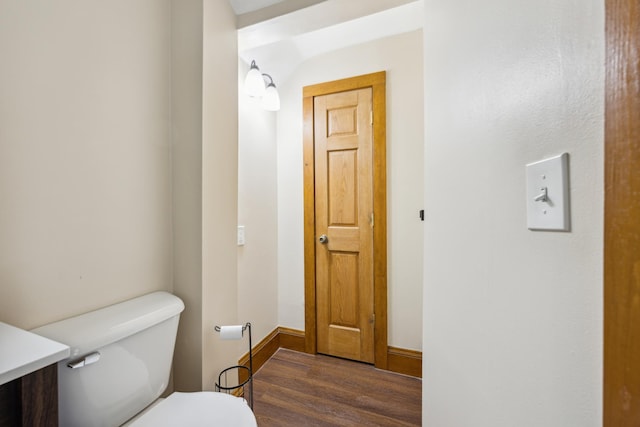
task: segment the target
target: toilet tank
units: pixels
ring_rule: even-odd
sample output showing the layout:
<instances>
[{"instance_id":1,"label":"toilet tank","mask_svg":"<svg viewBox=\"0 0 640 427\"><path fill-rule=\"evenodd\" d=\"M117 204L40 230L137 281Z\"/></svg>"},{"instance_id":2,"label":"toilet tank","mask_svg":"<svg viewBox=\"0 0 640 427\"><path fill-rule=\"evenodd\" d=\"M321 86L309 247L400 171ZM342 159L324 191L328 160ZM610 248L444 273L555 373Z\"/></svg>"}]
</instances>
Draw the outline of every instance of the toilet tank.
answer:
<instances>
[{"instance_id":1,"label":"toilet tank","mask_svg":"<svg viewBox=\"0 0 640 427\"><path fill-rule=\"evenodd\" d=\"M58 363L58 381L60 426L67 427L120 426L158 398L168 385L179 317L184 308L182 300L168 292L155 292L143 296L34 329L32 332L65 344L71 348L71 354L69 358Z\"/></svg>"}]
</instances>

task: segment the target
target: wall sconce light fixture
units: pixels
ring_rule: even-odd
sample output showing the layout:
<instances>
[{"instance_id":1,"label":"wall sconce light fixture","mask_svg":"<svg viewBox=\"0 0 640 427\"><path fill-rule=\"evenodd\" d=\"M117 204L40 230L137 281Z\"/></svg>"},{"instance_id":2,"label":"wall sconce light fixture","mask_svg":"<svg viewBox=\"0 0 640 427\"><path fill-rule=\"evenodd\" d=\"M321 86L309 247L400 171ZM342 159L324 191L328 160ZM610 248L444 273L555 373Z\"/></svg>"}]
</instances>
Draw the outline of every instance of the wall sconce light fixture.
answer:
<instances>
[{"instance_id":1,"label":"wall sconce light fixture","mask_svg":"<svg viewBox=\"0 0 640 427\"><path fill-rule=\"evenodd\" d=\"M262 98L262 106L265 110L272 111L278 111L280 108L280 100L278 92L272 78L267 74L263 74L263 76L268 77L270 82L268 83L266 87L264 96Z\"/></svg>"},{"instance_id":2,"label":"wall sconce light fixture","mask_svg":"<svg viewBox=\"0 0 640 427\"><path fill-rule=\"evenodd\" d=\"M278 92L271 76L267 74L261 73L254 60L252 60L249 71L246 76L244 86L245 93L251 97L261 98L262 107L266 110L271 111L276 111L280 109L280 101ZM269 79L267 84L265 77Z\"/></svg>"}]
</instances>

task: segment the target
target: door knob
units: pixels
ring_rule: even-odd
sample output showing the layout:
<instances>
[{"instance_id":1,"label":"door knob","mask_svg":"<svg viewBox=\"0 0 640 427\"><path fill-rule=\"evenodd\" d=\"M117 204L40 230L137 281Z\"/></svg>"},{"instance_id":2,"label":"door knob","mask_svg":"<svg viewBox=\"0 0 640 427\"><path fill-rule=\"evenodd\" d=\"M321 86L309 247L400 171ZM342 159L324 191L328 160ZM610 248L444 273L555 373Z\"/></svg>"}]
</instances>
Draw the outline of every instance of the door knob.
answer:
<instances>
[{"instance_id":1,"label":"door knob","mask_svg":"<svg viewBox=\"0 0 640 427\"><path fill-rule=\"evenodd\" d=\"M326 244L328 242L328 238L326 234L322 234L319 238L319 242L323 244Z\"/></svg>"}]
</instances>

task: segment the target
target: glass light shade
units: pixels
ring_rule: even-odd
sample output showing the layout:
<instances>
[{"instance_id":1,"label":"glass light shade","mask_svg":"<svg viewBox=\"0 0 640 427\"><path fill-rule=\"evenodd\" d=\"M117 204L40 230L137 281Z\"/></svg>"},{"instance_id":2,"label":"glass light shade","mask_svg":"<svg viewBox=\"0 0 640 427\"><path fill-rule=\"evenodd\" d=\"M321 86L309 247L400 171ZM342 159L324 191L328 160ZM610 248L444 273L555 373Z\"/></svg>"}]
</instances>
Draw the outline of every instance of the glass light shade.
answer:
<instances>
[{"instance_id":1,"label":"glass light shade","mask_svg":"<svg viewBox=\"0 0 640 427\"><path fill-rule=\"evenodd\" d=\"M267 87L264 95L262 99L262 106L265 110L272 111L278 111L280 108L280 100L278 92L274 83L270 83Z\"/></svg>"},{"instance_id":2,"label":"glass light shade","mask_svg":"<svg viewBox=\"0 0 640 427\"><path fill-rule=\"evenodd\" d=\"M246 94L252 97L260 97L264 96L265 92L265 84L262 75L254 61L252 61L250 69L246 76L244 85L244 89Z\"/></svg>"}]
</instances>

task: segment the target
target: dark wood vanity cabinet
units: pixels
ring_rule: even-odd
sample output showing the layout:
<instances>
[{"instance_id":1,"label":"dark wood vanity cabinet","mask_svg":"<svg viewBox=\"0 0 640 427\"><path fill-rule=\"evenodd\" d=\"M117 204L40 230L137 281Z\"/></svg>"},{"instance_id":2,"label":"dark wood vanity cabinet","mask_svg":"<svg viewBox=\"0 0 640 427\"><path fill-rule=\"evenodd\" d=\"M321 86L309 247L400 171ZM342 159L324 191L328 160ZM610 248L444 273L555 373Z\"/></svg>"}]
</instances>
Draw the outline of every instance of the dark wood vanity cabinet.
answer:
<instances>
[{"instance_id":1,"label":"dark wood vanity cabinet","mask_svg":"<svg viewBox=\"0 0 640 427\"><path fill-rule=\"evenodd\" d=\"M46 367L4 384L0 386L0 427L58 427L58 403L57 380L57 363Z\"/></svg>"}]
</instances>

